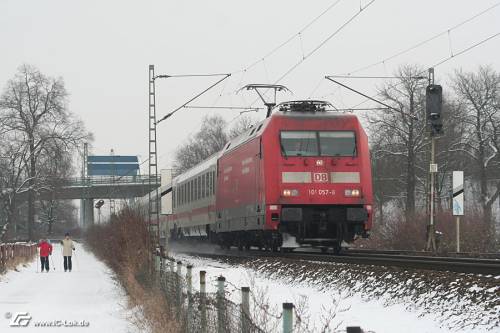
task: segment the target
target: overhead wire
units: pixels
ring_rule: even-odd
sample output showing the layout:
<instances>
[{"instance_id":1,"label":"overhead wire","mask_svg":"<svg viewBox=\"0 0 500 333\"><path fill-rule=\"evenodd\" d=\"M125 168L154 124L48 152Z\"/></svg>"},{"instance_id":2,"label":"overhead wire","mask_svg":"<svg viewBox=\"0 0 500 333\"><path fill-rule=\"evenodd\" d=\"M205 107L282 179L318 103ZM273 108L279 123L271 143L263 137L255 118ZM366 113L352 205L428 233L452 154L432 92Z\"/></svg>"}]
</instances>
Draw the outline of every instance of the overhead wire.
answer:
<instances>
[{"instance_id":1,"label":"overhead wire","mask_svg":"<svg viewBox=\"0 0 500 333\"><path fill-rule=\"evenodd\" d=\"M368 7L376 1L372 0L361 8L338 28L320 43L310 51L301 58L298 62L293 65L286 71L276 80L275 80L273 84L277 84L292 72L298 67L307 59L313 55L325 45L334 37L353 21ZM251 106L255 104L260 98L256 98L250 105ZM267 95L269 89L262 94Z\"/></svg>"},{"instance_id":2,"label":"overhead wire","mask_svg":"<svg viewBox=\"0 0 500 333\"><path fill-rule=\"evenodd\" d=\"M500 31L480 41L475 43L468 47L458 52L447 57L436 63L429 67L435 68L461 55L470 51L475 48L500 35ZM361 105L369 101L369 99L368 98L353 106L353 108L359 107ZM390 87L388 88L392 88L397 86L402 83L400 82L388 86ZM374 98L381 95L381 93L377 93L377 94L370 96L370 97ZM425 71L421 71L423 72L417 73L417 76L421 75L425 73Z\"/></svg>"},{"instance_id":3,"label":"overhead wire","mask_svg":"<svg viewBox=\"0 0 500 333\"><path fill-rule=\"evenodd\" d=\"M303 62L315 53L330 41L334 37L339 33L354 20L368 7L376 1L372 0L363 7L362 7L336 30L332 33L318 45L305 55L303 57L300 61L295 64L277 79L274 84L276 84L287 76L294 70Z\"/></svg>"},{"instance_id":4,"label":"overhead wire","mask_svg":"<svg viewBox=\"0 0 500 333\"><path fill-rule=\"evenodd\" d=\"M500 2L498 2L493 5L470 17L449 28L434 35L405 49L394 54L380 61L375 62L371 64L367 65L346 73L348 75L357 73L379 65L384 64L388 61L400 56L411 51L436 39L446 34L450 34L454 30L470 22L488 12L499 6Z\"/></svg>"},{"instance_id":5,"label":"overhead wire","mask_svg":"<svg viewBox=\"0 0 500 333\"><path fill-rule=\"evenodd\" d=\"M260 58L244 68L240 71L246 71L250 69L259 63L272 55L280 49L288 44L297 37L301 37L301 34L305 31L322 17L337 5L341 0L337 0L323 11L321 13L308 23L296 33L294 34Z\"/></svg>"}]
</instances>

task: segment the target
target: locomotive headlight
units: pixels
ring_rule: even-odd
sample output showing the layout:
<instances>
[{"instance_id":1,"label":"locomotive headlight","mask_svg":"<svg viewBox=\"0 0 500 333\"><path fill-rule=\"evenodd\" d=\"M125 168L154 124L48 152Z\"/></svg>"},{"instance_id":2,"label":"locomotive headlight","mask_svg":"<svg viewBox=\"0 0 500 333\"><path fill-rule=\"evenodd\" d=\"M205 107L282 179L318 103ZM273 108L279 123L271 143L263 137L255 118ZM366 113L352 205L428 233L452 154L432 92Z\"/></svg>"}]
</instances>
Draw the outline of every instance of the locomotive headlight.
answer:
<instances>
[{"instance_id":1,"label":"locomotive headlight","mask_svg":"<svg viewBox=\"0 0 500 333\"><path fill-rule=\"evenodd\" d=\"M358 189L345 189L345 191L344 193L346 197L360 197L361 193L362 192Z\"/></svg>"},{"instance_id":2,"label":"locomotive headlight","mask_svg":"<svg viewBox=\"0 0 500 333\"><path fill-rule=\"evenodd\" d=\"M299 191L296 189L284 189L282 193L284 194L282 195L286 197L293 196L297 196L299 195Z\"/></svg>"}]
</instances>

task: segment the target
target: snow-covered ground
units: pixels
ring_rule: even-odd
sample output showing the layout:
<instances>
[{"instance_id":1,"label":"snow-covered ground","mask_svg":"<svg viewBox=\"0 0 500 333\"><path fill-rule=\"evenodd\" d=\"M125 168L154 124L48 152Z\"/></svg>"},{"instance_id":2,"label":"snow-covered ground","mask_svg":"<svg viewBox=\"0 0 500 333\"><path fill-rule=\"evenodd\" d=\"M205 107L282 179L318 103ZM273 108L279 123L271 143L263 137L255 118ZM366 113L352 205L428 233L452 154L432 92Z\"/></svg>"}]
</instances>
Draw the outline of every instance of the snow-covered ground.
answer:
<instances>
[{"instance_id":1,"label":"snow-covered ground","mask_svg":"<svg viewBox=\"0 0 500 333\"><path fill-rule=\"evenodd\" d=\"M245 264L231 263L211 258L188 255L180 253L172 253L174 258L193 265L193 285L199 287L199 270L207 270L207 289L215 292L216 284L215 279L220 275L224 276L230 282L227 286L233 301L240 303L240 295L239 286L250 286L260 303L264 294L265 302L271 307L269 311L279 315L281 311L281 303L286 302L292 302L302 308L300 311L303 319L309 321L309 331L319 331L326 321L330 321L330 328L336 328L340 331L344 331L347 326L361 326L365 331L386 333L395 332L422 333L447 332L500 332L500 328L489 325L470 326L459 329L460 324L450 327L450 322L443 324L443 313L439 311L435 312L421 309L418 304L409 304L408 300L393 298L387 290L378 291L380 297L375 297L371 294L360 292L360 288L344 288L339 290L339 284L325 282L322 276L313 272L304 275L299 268L295 267L296 274L283 268L280 263L276 263L274 273L266 274L261 270L255 268L261 264ZM464 309L464 316L455 316L454 320L467 319L467 309ZM264 267L266 272L273 270L273 263ZM500 314L500 306L492 310ZM254 306L254 311L259 311L259 306ZM393 289L397 289L397 283L394 283ZM370 275L370 271L366 271L366 275ZM353 286L358 283L353 280Z\"/></svg>"},{"instance_id":2,"label":"snow-covered ground","mask_svg":"<svg viewBox=\"0 0 500 333\"><path fill-rule=\"evenodd\" d=\"M132 315L131 311L127 309L127 300L124 290L115 282L113 272L103 263L98 260L93 254L86 251L80 244L76 244L76 250L73 259L73 272L65 273L63 269L63 259L60 245L54 245L53 255L50 261L50 273L40 273L39 259L27 265L18 267L18 271L11 271L0 277L0 332L136 332L137 328L128 320ZM12 327L11 324L15 322L22 324L27 322L27 318L31 318L27 327ZM35 327L41 323L45 323L63 326L41 327ZM80 325L84 327L72 327L63 325ZM17 321L13 318L18 317Z\"/></svg>"}]
</instances>

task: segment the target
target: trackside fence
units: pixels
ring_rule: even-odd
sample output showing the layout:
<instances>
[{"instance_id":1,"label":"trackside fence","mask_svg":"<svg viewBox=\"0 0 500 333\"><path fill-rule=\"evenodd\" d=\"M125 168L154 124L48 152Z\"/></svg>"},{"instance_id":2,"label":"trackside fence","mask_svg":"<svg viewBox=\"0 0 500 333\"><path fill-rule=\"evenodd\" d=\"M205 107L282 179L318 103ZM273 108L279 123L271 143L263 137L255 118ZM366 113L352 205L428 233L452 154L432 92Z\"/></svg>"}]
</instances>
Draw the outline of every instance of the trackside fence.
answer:
<instances>
[{"instance_id":1,"label":"trackside fence","mask_svg":"<svg viewBox=\"0 0 500 333\"><path fill-rule=\"evenodd\" d=\"M19 259L26 260L33 258L37 253L37 245L34 243L24 243L18 242L16 243L0 243L0 273L5 272L11 263L16 263Z\"/></svg>"},{"instance_id":2,"label":"trackside fence","mask_svg":"<svg viewBox=\"0 0 500 333\"><path fill-rule=\"evenodd\" d=\"M250 287L241 287L241 303L238 304L229 299L226 289L226 279L222 276L217 277L217 292L207 292L206 283L206 272L200 271L199 288L194 288L192 281L192 266L188 265L184 268L183 262L168 258L163 258L157 255L155 267L156 280L164 293L173 315L178 319L183 332L220 333L231 333L235 332L252 333L265 333L265 331L257 326L252 318L250 311ZM293 319L290 315L289 322L282 327L292 327ZM282 332L292 333L291 329Z\"/></svg>"},{"instance_id":3,"label":"trackside fence","mask_svg":"<svg viewBox=\"0 0 500 333\"><path fill-rule=\"evenodd\" d=\"M256 314L252 314L250 310L250 298L251 292L249 287L240 287L241 296L241 303L236 303L229 299L226 289L227 281L223 276L217 277L217 292L207 292L207 277L205 271L199 271L199 285L197 289L193 286L192 265L185 266L181 261L156 255L154 269L155 281L164 294L172 315L177 319L181 326L181 331L187 333L197 332L202 333L265 333L265 330L257 325L254 319ZM284 333L300 332L300 327L294 327L294 317L300 321L300 315L295 312L294 303L282 303L282 314L276 315L271 314L265 309L261 309L281 324L272 331L280 331ZM340 332L352 333L361 333L365 332L359 327L348 327Z\"/></svg>"}]
</instances>

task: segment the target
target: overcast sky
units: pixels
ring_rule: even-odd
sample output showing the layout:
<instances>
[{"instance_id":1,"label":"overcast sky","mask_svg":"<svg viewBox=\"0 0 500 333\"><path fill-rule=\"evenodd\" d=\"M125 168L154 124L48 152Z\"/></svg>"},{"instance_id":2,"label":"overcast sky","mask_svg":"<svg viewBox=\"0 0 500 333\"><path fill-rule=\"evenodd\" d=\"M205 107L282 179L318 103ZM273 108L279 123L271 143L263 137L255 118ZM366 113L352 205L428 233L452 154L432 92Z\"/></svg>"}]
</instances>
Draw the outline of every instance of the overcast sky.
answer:
<instances>
[{"instance_id":1,"label":"overcast sky","mask_svg":"<svg viewBox=\"0 0 500 333\"><path fill-rule=\"evenodd\" d=\"M143 159L147 157L147 114L148 64L155 64L157 74L235 73L227 81L192 105L249 106L257 97L251 92L233 93L247 83L272 83L357 13L368 1L341 0L299 36L297 32L337 1L294 1L288 0L262 1L217 0L207 1L139 1L109 0L91 1L0 0L0 90L23 62L34 65L48 75L63 77L70 95L70 107L95 135L93 154L107 154L112 147L118 155L139 155ZM328 99L339 108L353 106L364 99L323 80L324 75L349 73L366 65L378 62L448 29L497 3L493 1L441 0L376 0L326 43L279 82L289 87L293 95L280 95L279 100L310 98ZM358 73L362 75L389 75L401 64L414 63L426 68L500 31L500 5L479 17L407 53ZM158 126L160 164L162 168L170 167L175 147L198 129L203 115L215 111L184 109ZM500 71L500 36L435 68L436 77L446 91L450 89L448 77L456 69L472 70L487 64ZM164 115L213 82L214 78L165 79L157 84L158 117ZM382 80L351 80L343 81L368 93L373 93ZM265 55L295 34L295 39L261 61ZM230 121L238 116L238 111L218 111ZM262 111L253 115L261 120L266 114ZM256 65L243 72L251 64L259 60Z\"/></svg>"}]
</instances>

